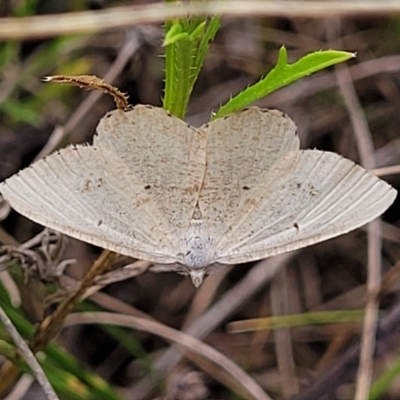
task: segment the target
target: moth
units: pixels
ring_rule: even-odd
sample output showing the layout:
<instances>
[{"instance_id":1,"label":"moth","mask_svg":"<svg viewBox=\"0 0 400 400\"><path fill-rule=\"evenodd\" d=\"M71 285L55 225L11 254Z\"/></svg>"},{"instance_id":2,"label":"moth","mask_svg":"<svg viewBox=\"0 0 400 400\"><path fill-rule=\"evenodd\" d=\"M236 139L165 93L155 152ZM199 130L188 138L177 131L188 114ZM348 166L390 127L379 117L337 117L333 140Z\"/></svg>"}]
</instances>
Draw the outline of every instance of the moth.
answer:
<instances>
[{"instance_id":1,"label":"moth","mask_svg":"<svg viewBox=\"0 0 400 400\"><path fill-rule=\"evenodd\" d=\"M300 150L295 125L290 118L276 110L264 110L254 107L235 113L197 128L191 126L160 108L139 105L129 110L118 109L108 113L101 119L92 145L69 146L35 163L0 184L0 192L13 208L33 221L89 243L132 257L166 265L167 269L189 274L195 287L200 286L204 277L219 264L238 264L261 259L323 241L348 232L367 223L382 214L394 201L397 192L390 185L351 161L335 153L316 150Z\"/></svg>"}]
</instances>

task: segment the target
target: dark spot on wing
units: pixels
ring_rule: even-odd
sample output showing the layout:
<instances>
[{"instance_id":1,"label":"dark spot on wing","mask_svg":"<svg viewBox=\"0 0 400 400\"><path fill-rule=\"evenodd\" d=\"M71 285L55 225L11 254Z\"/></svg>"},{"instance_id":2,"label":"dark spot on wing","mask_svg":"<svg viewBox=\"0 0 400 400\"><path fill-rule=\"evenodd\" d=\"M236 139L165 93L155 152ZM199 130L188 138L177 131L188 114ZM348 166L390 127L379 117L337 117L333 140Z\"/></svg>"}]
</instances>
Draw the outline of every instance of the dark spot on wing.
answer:
<instances>
[{"instance_id":1,"label":"dark spot on wing","mask_svg":"<svg viewBox=\"0 0 400 400\"><path fill-rule=\"evenodd\" d=\"M193 188L188 192L190 193L194 192L198 192L200 190L199 185L195 184L194 183Z\"/></svg>"},{"instance_id":2,"label":"dark spot on wing","mask_svg":"<svg viewBox=\"0 0 400 400\"><path fill-rule=\"evenodd\" d=\"M253 198L247 198L244 203L244 206L247 207L252 207L256 205L257 204L257 200Z\"/></svg>"}]
</instances>

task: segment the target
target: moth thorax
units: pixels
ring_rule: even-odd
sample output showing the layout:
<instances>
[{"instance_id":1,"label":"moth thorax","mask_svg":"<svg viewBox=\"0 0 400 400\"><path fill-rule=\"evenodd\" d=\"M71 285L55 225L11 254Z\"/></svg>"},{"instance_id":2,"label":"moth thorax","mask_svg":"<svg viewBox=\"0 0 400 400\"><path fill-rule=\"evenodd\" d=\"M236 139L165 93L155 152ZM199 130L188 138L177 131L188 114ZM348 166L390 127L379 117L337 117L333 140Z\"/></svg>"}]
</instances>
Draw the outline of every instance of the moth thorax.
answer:
<instances>
[{"instance_id":1,"label":"moth thorax","mask_svg":"<svg viewBox=\"0 0 400 400\"><path fill-rule=\"evenodd\" d=\"M183 259L182 262L183 264L193 268L202 268L207 266L214 261L212 259L212 254L210 253L211 247L210 245L211 241L210 237L203 234L197 229L190 229L186 235L184 242L184 248L182 252Z\"/></svg>"},{"instance_id":2,"label":"moth thorax","mask_svg":"<svg viewBox=\"0 0 400 400\"><path fill-rule=\"evenodd\" d=\"M198 236L195 236L188 239L186 243L186 251L184 254L184 264L191 267L203 267L207 266L207 248L206 241L202 238Z\"/></svg>"}]
</instances>

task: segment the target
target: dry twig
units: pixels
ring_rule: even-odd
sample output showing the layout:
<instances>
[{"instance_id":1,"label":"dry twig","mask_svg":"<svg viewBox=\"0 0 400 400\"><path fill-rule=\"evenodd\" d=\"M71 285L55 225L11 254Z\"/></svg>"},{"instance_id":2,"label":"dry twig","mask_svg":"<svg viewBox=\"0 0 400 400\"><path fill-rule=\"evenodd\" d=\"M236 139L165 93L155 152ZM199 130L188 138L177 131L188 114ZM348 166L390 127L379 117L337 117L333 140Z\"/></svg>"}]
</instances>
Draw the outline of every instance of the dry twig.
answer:
<instances>
[{"instance_id":1,"label":"dry twig","mask_svg":"<svg viewBox=\"0 0 400 400\"><path fill-rule=\"evenodd\" d=\"M242 16L249 15L290 18L323 18L337 16L361 16L394 15L400 13L400 3L396 0L383 0L378 3L369 1L361 0L350 2L344 0L340 1L287 1L241 0L223 0L217 1L183 3L158 3L140 6L115 7L103 10L68 13L56 15L37 16L21 18L0 18L0 40L42 38L62 35L88 33L113 28L119 28L162 21L179 17L205 15L219 15Z\"/></svg>"},{"instance_id":2,"label":"dry twig","mask_svg":"<svg viewBox=\"0 0 400 400\"><path fill-rule=\"evenodd\" d=\"M120 315L104 312L100 312L92 313L89 312L85 313L75 313L69 316L66 321L66 325L77 324L98 324L100 320L102 323L128 327L141 330L158 335L174 343L189 352L188 357L193 358L189 353L194 353L216 364L232 377L231 381L231 388L243 395L242 389L246 393L247 397L257 400L272 400L252 378L251 378L239 367L229 359L211 347L191 336L154 321L126 315Z\"/></svg>"},{"instance_id":3,"label":"dry twig","mask_svg":"<svg viewBox=\"0 0 400 400\"><path fill-rule=\"evenodd\" d=\"M46 395L49 400L59 400L59 399L39 364L34 355L16 329L0 305L0 319L7 331L10 335L22 354L24 359L30 367L37 380L42 387Z\"/></svg>"}]
</instances>

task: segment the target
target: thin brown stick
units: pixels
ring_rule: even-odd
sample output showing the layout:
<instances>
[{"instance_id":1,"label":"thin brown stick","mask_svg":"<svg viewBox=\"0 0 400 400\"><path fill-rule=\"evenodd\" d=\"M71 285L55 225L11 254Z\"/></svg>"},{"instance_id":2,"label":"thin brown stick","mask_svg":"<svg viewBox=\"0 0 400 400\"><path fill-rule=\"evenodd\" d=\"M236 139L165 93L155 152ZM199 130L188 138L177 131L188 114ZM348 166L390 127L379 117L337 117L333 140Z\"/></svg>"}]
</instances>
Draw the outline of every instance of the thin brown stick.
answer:
<instances>
[{"instance_id":1,"label":"thin brown stick","mask_svg":"<svg viewBox=\"0 0 400 400\"><path fill-rule=\"evenodd\" d=\"M212 279L206 279L202 285L196 292L192 301L181 328L183 331L189 326L198 318L205 313L217 296L218 294L218 289L221 289L221 284L223 280L230 271L230 268L227 268L212 275Z\"/></svg>"},{"instance_id":2,"label":"thin brown stick","mask_svg":"<svg viewBox=\"0 0 400 400\"><path fill-rule=\"evenodd\" d=\"M5 245L13 246L17 246L18 245L18 241L17 241L9 234L4 229L0 227L0 242Z\"/></svg>"},{"instance_id":3,"label":"thin brown stick","mask_svg":"<svg viewBox=\"0 0 400 400\"><path fill-rule=\"evenodd\" d=\"M36 351L41 349L54 338L62 327L65 319L80 301L86 291L94 282L96 277L100 275L109 268L111 263L115 260L116 254L104 249L99 258L95 261L87 272L80 284L78 289L64 300L58 307L57 310L42 322L36 332L31 342L31 347Z\"/></svg>"},{"instance_id":4,"label":"thin brown stick","mask_svg":"<svg viewBox=\"0 0 400 400\"><path fill-rule=\"evenodd\" d=\"M48 400L60 400L51 385L34 355L17 330L14 326L0 305L0 319L9 334L20 351L24 359L31 368L32 372L43 389Z\"/></svg>"},{"instance_id":5,"label":"thin brown stick","mask_svg":"<svg viewBox=\"0 0 400 400\"><path fill-rule=\"evenodd\" d=\"M249 15L291 18L323 18L337 16L363 16L394 15L400 13L400 3L396 0L383 0L379 2L365 1L350 2L345 0L341 1L289 1L241 0L223 0L219 1L158 3L141 6L116 7L103 10L79 12L20 18L0 18L0 40L43 38L62 35L88 33L112 28L123 27L159 22L172 18L203 15L219 15L242 16Z\"/></svg>"},{"instance_id":6,"label":"thin brown stick","mask_svg":"<svg viewBox=\"0 0 400 400\"><path fill-rule=\"evenodd\" d=\"M351 76L347 67L345 66L336 66L336 74L339 88L345 102L346 107L348 110L357 143L358 148L360 155L361 165L365 168L370 170L375 167L375 163L374 150L371 132L370 131L363 111L358 99Z\"/></svg>"},{"instance_id":7,"label":"thin brown stick","mask_svg":"<svg viewBox=\"0 0 400 400\"><path fill-rule=\"evenodd\" d=\"M52 152L69 132L72 132L78 126L81 121L100 98L102 94L99 92L91 92L82 102L63 127L58 127L54 130L46 144L38 155L36 156L35 161L42 158ZM104 77L105 81L112 83L115 79L122 71L133 55L140 47L142 44L141 33L137 29L127 33L125 43L119 52L117 57Z\"/></svg>"},{"instance_id":8,"label":"thin brown stick","mask_svg":"<svg viewBox=\"0 0 400 400\"><path fill-rule=\"evenodd\" d=\"M395 165L391 166L373 169L371 172L373 172L375 175L380 176L395 175L400 173L400 165Z\"/></svg>"},{"instance_id":9,"label":"thin brown stick","mask_svg":"<svg viewBox=\"0 0 400 400\"><path fill-rule=\"evenodd\" d=\"M378 305L379 301L378 297L381 283L381 236L379 220L376 220L368 225L368 279L367 284L368 298L364 322L359 368L356 387L355 400L362 400L367 399L372 377L373 361L373 357L375 346L375 335L378 323ZM350 116L356 139L362 165L368 169L373 169L375 165L374 148L372 142L372 137L364 114L360 104L349 72L346 66L336 68L338 84Z\"/></svg>"},{"instance_id":10,"label":"thin brown stick","mask_svg":"<svg viewBox=\"0 0 400 400\"><path fill-rule=\"evenodd\" d=\"M282 396L286 399L299 392L299 388L295 372L295 364L293 354L292 340L289 329L285 328L280 328L273 331L276 353ZM286 272L283 268L271 284L271 290L270 294L271 302L271 311L274 316L287 314L287 301L288 293L287 291Z\"/></svg>"},{"instance_id":11,"label":"thin brown stick","mask_svg":"<svg viewBox=\"0 0 400 400\"><path fill-rule=\"evenodd\" d=\"M106 82L102 79L96 76L88 75L71 76L63 75L55 75L53 76L48 76L43 78L43 81L47 82L63 84L68 84L80 87L89 90L98 90L103 92L112 96L116 105L118 109L125 110L129 108L128 96L123 93L116 87Z\"/></svg>"}]
</instances>

